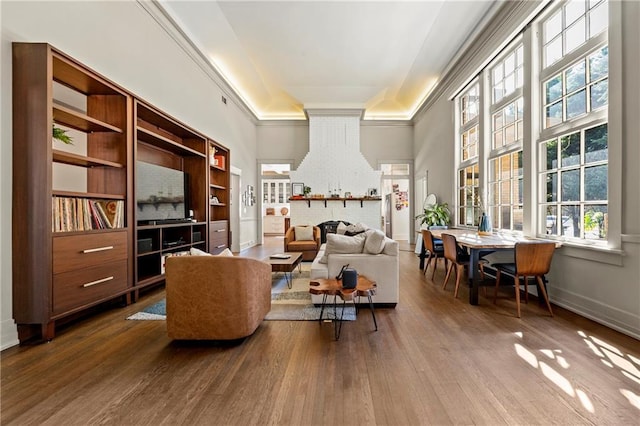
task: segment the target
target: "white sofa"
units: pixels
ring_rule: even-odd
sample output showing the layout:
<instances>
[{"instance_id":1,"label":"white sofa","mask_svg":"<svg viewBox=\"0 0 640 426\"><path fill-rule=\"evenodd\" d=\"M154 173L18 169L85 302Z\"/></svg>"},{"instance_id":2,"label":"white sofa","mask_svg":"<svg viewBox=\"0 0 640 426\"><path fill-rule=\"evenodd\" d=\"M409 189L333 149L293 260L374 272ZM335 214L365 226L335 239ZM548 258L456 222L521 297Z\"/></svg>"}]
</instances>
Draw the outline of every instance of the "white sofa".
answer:
<instances>
[{"instance_id":1,"label":"white sofa","mask_svg":"<svg viewBox=\"0 0 640 426\"><path fill-rule=\"evenodd\" d=\"M335 278L339 273L343 265L349 264L349 268L353 268L360 274L377 283L376 295L372 298L376 307L395 307L399 299L399 247L397 242L384 236L384 247L380 254L358 253L328 253L327 258L327 263L322 263L321 261L330 242L323 244L313 262L311 269L311 279L322 278ZM323 295L312 295L313 304L321 304ZM367 303L363 298L362 303Z\"/></svg>"}]
</instances>

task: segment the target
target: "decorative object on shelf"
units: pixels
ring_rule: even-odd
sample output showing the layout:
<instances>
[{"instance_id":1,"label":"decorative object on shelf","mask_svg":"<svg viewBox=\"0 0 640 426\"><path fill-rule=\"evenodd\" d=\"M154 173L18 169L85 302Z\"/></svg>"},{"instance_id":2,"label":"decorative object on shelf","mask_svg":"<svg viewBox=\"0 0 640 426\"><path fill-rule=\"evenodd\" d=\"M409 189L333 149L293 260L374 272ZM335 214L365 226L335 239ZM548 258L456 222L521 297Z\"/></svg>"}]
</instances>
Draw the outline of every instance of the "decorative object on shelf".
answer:
<instances>
[{"instance_id":1,"label":"decorative object on shelf","mask_svg":"<svg viewBox=\"0 0 640 426\"><path fill-rule=\"evenodd\" d=\"M367 191L367 195L370 197L376 197L378 196L378 192L377 188L369 188Z\"/></svg>"},{"instance_id":2,"label":"decorative object on shelf","mask_svg":"<svg viewBox=\"0 0 640 426\"><path fill-rule=\"evenodd\" d=\"M288 214L289 210L287 207L282 207L280 210L280 212L282 216L286 216Z\"/></svg>"},{"instance_id":3,"label":"decorative object on shelf","mask_svg":"<svg viewBox=\"0 0 640 426\"><path fill-rule=\"evenodd\" d=\"M308 197L311 191L311 188L308 186L304 186L303 189L303 195L306 197Z\"/></svg>"},{"instance_id":4,"label":"decorative object on shelf","mask_svg":"<svg viewBox=\"0 0 640 426\"><path fill-rule=\"evenodd\" d=\"M450 211L446 202L441 204L436 202L433 204L425 204L422 214L416 216L415 218L421 220L421 225L427 225L428 227L435 226L447 226L450 221Z\"/></svg>"},{"instance_id":5,"label":"decorative object on shelf","mask_svg":"<svg viewBox=\"0 0 640 426\"><path fill-rule=\"evenodd\" d=\"M216 196L212 196L210 199L210 204L213 205L220 204L219 200Z\"/></svg>"},{"instance_id":6,"label":"decorative object on shelf","mask_svg":"<svg viewBox=\"0 0 640 426\"><path fill-rule=\"evenodd\" d=\"M275 209L273 207L270 207L266 208L266 215L275 215Z\"/></svg>"},{"instance_id":7,"label":"decorative object on shelf","mask_svg":"<svg viewBox=\"0 0 640 426\"><path fill-rule=\"evenodd\" d=\"M67 131L53 125L52 130L52 134L53 138L58 140L64 143L69 145L73 145L73 140L70 136L66 134Z\"/></svg>"},{"instance_id":8,"label":"decorative object on shelf","mask_svg":"<svg viewBox=\"0 0 640 426\"><path fill-rule=\"evenodd\" d=\"M478 235L490 235L491 233L491 222L490 217L483 212L479 220L478 231Z\"/></svg>"},{"instance_id":9,"label":"decorative object on shelf","mask_svg":"<svg viewBox=\"0 0 640 426\"><path fill-rule=\"evenodd\" d=\"M344 194L344 198L352 198L352 196L351 192L345 192Z\"/></svg>"},{"instance_id":10,"label":"decorative object on shelf","mask_svg":"<svg viewBox=\"0 0 640 426\"><path fill-rule=\"evenodd\" d=\"M304 195L304 184L302 183L292 183L292 194L293 196L297 196Z\"/></svg>"}]
</instances>

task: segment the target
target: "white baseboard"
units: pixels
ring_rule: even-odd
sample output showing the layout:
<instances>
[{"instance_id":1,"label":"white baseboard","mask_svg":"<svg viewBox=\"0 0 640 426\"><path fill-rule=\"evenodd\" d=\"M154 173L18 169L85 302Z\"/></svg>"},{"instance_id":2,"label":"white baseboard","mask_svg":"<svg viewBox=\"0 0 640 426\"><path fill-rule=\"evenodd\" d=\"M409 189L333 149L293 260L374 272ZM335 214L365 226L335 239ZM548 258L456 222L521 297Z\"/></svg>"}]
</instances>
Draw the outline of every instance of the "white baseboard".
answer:
<instances>
[{"instance_id":1,"label":"white baseboard","mask_svg":"<svg viewBox=\"0 0 640 426\"><path fill-rule=\"evenodd\" d=\"M19 344L17 329L15 322L11 319L7 320L0 321L0 350L3 350Z\"/></svg>"},{"instance_id":2,"label":"white baseboard","mask_svg":"<svg viewBox=\"0 0 640 426\"><path fill-rule=\"evenodd\" d=\"M551 297L552 303L608 327L634 338L640 340L640 317L635 313L623 311L618 308L601 303L600 301L585 297L562 289L554 288Z\"/></svg>"}]
</instances>

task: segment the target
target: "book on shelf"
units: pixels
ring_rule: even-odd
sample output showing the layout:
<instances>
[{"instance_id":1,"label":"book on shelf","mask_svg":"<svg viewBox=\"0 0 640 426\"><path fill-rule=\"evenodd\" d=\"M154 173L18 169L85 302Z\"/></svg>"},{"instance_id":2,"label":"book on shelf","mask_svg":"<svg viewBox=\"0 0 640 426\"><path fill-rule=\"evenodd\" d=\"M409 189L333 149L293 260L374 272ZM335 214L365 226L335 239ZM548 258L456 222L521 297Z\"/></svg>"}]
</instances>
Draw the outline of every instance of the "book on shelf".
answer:
<instances>
[{"instance_id":1,"label":"book on shelf","mask_svg":"<svg viewBox=\"0 0 640 426\"><path fill-rule=\"evenodd\" d=\"M112 229L124 227L124 200L97 200L85 198L73 197L62 197L54 196L52 200L52 226L53 232L60 232L81 231L97 229Z\"/></svg>"}]
</instances>

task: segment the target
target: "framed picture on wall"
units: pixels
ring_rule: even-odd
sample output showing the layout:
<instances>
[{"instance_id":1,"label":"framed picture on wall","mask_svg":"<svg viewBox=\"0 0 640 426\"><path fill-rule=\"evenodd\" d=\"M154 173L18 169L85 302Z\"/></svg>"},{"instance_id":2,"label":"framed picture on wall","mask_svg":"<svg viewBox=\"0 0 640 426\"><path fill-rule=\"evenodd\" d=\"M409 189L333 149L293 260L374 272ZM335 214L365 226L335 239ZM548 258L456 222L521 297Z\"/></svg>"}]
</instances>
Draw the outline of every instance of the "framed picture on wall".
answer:
<instances>
[{"instance_id":1,"label":"framed picture on wall","mask_svg":"<svg viewBox=\"0 0 640 426\"><path fill-rule=\"evenodd\" d=\"M292 183L292 195L296 196L297 195L304 195L304 183Z\"/></svg>"}]
</instances>

